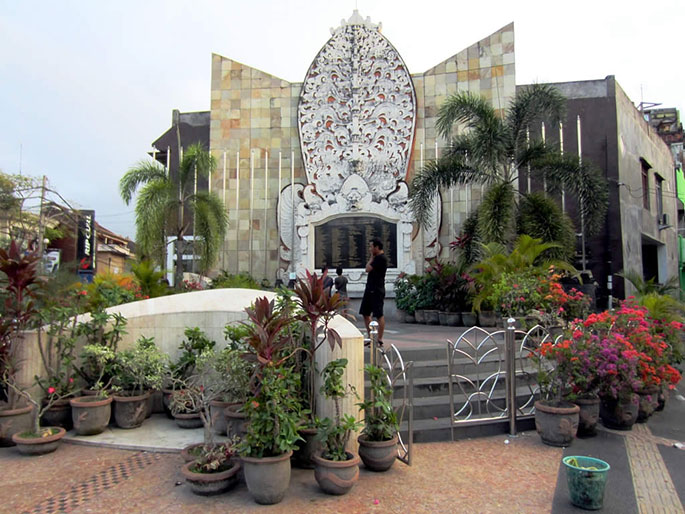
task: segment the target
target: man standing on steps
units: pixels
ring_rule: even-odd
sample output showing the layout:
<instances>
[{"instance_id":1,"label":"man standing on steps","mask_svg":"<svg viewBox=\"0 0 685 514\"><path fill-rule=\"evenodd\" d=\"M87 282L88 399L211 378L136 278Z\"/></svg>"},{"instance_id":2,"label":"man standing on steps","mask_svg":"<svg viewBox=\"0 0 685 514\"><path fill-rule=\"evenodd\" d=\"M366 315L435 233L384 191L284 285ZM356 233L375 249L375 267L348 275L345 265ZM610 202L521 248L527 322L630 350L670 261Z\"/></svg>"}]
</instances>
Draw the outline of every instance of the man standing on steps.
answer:
<instances>
[{"instance_id":1,"label":"man standing on steps","mask_svg":"<svg viewBox=\"0 0 685 514\"><path fill-rule=\"evenodd\" d=\"M385 277L388 265L388 261L383 250L383 244L378 238L374 238L370 243L371 257L367 263L365 269L368 274L365 289L361 304L359 313L363 316L367 332L370 338L370 324L372 316L376 318L379 324L378 333L378 342L379 346L383 346L383 337L385 324L383 308L385 293Z\"/></svg>"}]
</instances>

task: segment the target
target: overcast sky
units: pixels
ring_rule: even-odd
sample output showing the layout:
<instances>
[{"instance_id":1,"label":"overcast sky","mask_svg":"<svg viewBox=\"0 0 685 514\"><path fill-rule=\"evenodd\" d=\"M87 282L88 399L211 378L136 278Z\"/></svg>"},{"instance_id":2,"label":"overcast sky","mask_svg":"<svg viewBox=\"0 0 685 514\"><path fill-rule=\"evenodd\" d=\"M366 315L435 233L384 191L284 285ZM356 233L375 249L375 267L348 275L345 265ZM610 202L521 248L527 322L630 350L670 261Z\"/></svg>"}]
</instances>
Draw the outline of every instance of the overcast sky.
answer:
<instances>
[{"instance_id":1,"label":"overcast sky","mask_svg":"<svg viewBox=\"0 0 685 514\"><path fill-rule=\"evenodd\" d=\"M641 1L635 0L577 0L573 2L490 0L484 2L380 0L321 0L127 1L55 1L0 0L0 171L47 176L55 189L76 206L96 210L96 221L116 232L134 238L133 207L127 207L118 196L118 181L128 168L144 157L152 142L170 126L172 109L199 111L209 109L211 53L217 53L293 82L301 82L310 63L342 18L349 18L356 5L362 15L383 24L383 33L400 53L412 73L422 72L514 20L517 84L597 79L613 74L636 105L643 99L683 110L685 77L682 53L682 29L685 24L684 0Z\"/></svg>"}]
</instances>

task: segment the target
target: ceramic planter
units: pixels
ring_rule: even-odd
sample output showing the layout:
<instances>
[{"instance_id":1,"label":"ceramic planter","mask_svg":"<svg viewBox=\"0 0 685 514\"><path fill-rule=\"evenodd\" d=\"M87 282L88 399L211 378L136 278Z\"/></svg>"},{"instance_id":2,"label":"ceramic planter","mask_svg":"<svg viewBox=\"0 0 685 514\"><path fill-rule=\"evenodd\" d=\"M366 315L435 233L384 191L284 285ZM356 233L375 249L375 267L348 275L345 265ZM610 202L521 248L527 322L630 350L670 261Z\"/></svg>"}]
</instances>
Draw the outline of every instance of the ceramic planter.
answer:
<instances>
[{"instance_id":1,"label":"ceramic planter","mask_svg":"<svg viewBox=\"0 0 685 514\"><path fill-rule=\"evenodd\" d=\"M211 400L210 403L210 413L212 429L216 435L225 435L227 430L227 421L224 413L225 409L237 405L233 402L215 400Z\"/></svg>"},{"instance_id":2,"label":"ceramic planter","mask_svg":"<svg viewBox=\"0 0 685 514\"><path fill-rule=\"evenodd\" d=\"M189 462L182 467L182 473L191 490L195 494L205 496L219 494L224 492L234 487L238 480L238 473L240 469L240 462L233 462L230 468L223 471L211 473L203 473L195 472L190 469L195 463Z\"/></svg>"},{"instance_id":3,"label":"ceramic planter","mask_svg":"<svg viewBox=\"0 0 685 514\"><path fill-rule=\"evenodd\" d=\"M71 408L69 399L59 399L50 408L45 411L41 417L40 422L41 426L59 427L63 427L67 430L70 430L73 426ZM47 401L43 400L43 405L45 405Z\"/></svg>"},{"instance_id":4,"label":"ceramic planter","mask_svg":"<svg viewBox=\"0 0 685 514\"><path fill-rule=\"evenodd\" d=\"M204 443L195 443L184 447L181 451L181 456L184 462L194 462L198 456L194 453L197 449L201 449L204 445Z\"/></svg>"},{"instance_id":5,"label":"ceramic planter","mask_svg":"<svg viewBox=\"0 0 685 514\"><path fill-rule=\"evenodd\" d=\"M17 433L12 436L12 439L20 453L24 455L41 455L50 453L56 450L67 431L62 427L40 427L43 429L52 429L54 433L46 437L36 436L32 437L27 435L28 432Z\"/></svg>"},{"instance_id":6,"label":"ceramic planter","mask_svg":"<svg viewBox=\"0 0 685 514\"><path fill-rule=\"evenodd\" d=\"M385 441L370 441L365 434L358 437L359 449L359 455L366 468L370 470L379 472L386 471L392 467L398 456L397 449L398 437L397 434L391 440Z\"/></svg>"},{"instance_id":7,"label":"ceramic planter","mask_svg":"<svg viewBox=\"0 0 685 514\"><path fill-rule=\"evenodd\" d=\"M579 398L573 401L580 409L579 414L578 437L588 437L596 435L596 428L599 418L600 400L597 396L596 398Z\"/></svg>"},{"instance_id":8,"label":"ceramic planter","mask_svg":"<svg viewBox=\"0 0 685 514\"><path fill-rule=\"evenodd\" d=\"M246 484L249 491L257 503L266 505L279 503L284 497L290 482L291 468L290 459L292 455L292 450L279 456L262 458L246 457L241 457Z\"/></svg>"},{"instance_id":9,"label":"ceramic planter","mask_svg":"<svg viewBox=\"0 0 685 514\"><path fill-rule=\"evenodd\" d=\"M299 468L308 469L313 469L315 465L313 458L321 449L321 444L315 437L317 433L316 429L306 428L299 431L300 436L305 440L303 441L297 441L297 447L293 453L293 464Z\"/></svg>"},{"instance_id":10,"label":"ceramic planter","mask_svg":"<svg viewBox=\"0 0 685 514\"><path fill-rule=\"evenodd\" d=\"M420 324L424 324L426 323L425 316L425 310L421 309L417 309L414 314L416 322Z\"/></svg>"},{"instance_id":11,"label":"ceramic planter","mask_svg":"<svg viewBox=\"0 0 685 514\"><path fill-rule=\"evenodd\" d=\"M135 428L141 426L145 419L147 408L147 403L149 392L144 394L127 396L119 395L112 395L113 401L113 408L115 421L118 427L126 429Z\"/></svg>"},{"instance_id":12,"label":"ceramic planter","mask_svg":"<svg viewBox=\"0 0 685 514\"><path fill-rule=\"evenodd\" d=\"M185 429L190 429L199 428L203 426L203 422L199 412L194 413L178 413L174 414L174 418L176 423L178 427Z\"/></svg>"},{"instance_id":13,"label":"ceramic planter","mask_svg":"<svg viewBox=\"0 0 685 514\"><path fill-rule=\"evenodd\" d=\"M108 425L111 417L111 405L114 400L110 397L101 399L96 396L82 396L70 400L72 419L75 432L79 435L94 435L103 432Z\"/></svg>"},{"instance_id":14,"label":"ceramic planter","mask_svg":"<svg viewBox=\"0 0 685 514\"><path fill-rule=\"evenodd\" d=\"M637 422L643 423L655 412L659 404L658 397L661 389L657 386L652 386L639 391L638 389L637 394L639 398Z\"/></svg>"},{"instance_id":15,"label":"ceramic planter","mask_svg":"<svg viewBox=\"0 0 685 514\"><path fill-rule=\"evenodd\" d=\"M496 327L498 324L498 317L495 311L480 311L479 316L479 325L483 327Z\"/></svg>"},{"instance_id":16,"label":"ceramic planter","mask_svg":"<svg viewBox=\"0 0 685 514\"><path fill-rule=\"evenodd\" d=\"M0 447L15 446L11 438L15 434L30 430L32 427L32 405L11 409L0 409Z\"/></svg>"},{"instance_id":17,"label":"ceramic planter","mask_svg":"<svg viewBox=\"0 0 685 514\"><path fill-rule=\"evenodd\" d=\"M637 419L639 407L638 400L636 395L632 395L628 398L619 400L612 398L602 398L600 405L600 417L605 427L619 430L631 430Z\"/></svg>"},{"instance_id":18,"label":"ceramic planter","mask_svg":"<svg viewBox=\"0 0 685 514\"><path fill-rule=\"evenodd\" d=\"M536 429L542 440L546 445L561 447L569 446L573 441L577 433L579 421L579 412L580 408L576 405L568 402L550 402L539 400L535 402L535 421Z\"/></svg>"},{"instance_id":19,"label":"ceramic planter","mask_svg":"<svg viewBox=\"0 0 685 514\"><path fill-rule=\"evenodd\" d=\"M472 327L476 325L477 317L475 313L471 312L461 312L461 315L463 326L468 327Z\"/></svg>"},{"instance_id":20,"label":"ceramic planter","mask_svg":"<svg viewBox=\"0 0 685 514\"><path fill-rule=\"evenodd\" d=\"M246 432L246 414L232 410L236 407L230 407L224 410L224 414L227 424L227 429L226 433L228 437L231 437L237 435L243 438Z\"/></svg>"},{"instance_id":21,"label":"ceramic planter","mask_svg":"<svg viewBox=\"0 0 685 514\"><path fill-rule=\"evenodd\" d=\"M430 309L426 309L424 312L425 319L425 323L429 325L439 325L440 323L439 316L439 312L438 310Z\"/></svg>"},{"instance_id":22,"label":"ceramic planter","mask_svg":"<svg viewBox=\"0 0 685 514\"><path fill-rule=\"evenodd\" d=\"M454 312L440 311L439 313L440 325L447 326L461 326L461 312Z\"/></svg>"},{"instance_id":23,"label":"ceramic planter","mask_svg":"<svg viewBox=\"0 0 685 514\"><path fill-rule=\"evenodd\" d=\"M406 323L412 324L417 323L416 318L414 313L410 313L406 312L404 314L403 322Z\"/></svg>"},{"instance_id":24,"label":"ceramic planter","mask_svg":"<svg viewBox=\"0 0 685 514\"><path fill-rule=\"evenodd\" d=\"M348 459L344 461L336 461L323 458L321 454L314 455L313 458L315 465L315 479L323 491L329 494L338 495L343 495L350 491L359 478L359 456L346 452Z\"/></svg>"}]
</instances>

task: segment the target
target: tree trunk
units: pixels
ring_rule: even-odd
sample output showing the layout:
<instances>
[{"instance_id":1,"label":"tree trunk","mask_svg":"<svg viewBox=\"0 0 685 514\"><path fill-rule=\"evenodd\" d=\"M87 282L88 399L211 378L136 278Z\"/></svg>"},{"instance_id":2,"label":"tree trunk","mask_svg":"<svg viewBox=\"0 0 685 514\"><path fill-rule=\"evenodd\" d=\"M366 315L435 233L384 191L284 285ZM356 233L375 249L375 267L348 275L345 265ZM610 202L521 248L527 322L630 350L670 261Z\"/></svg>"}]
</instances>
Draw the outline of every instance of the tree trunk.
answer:
<instances>
[{"instance_id":1,"label":"tree trunk","mask_svg":"<svg viewBox=\"0 0 685 514\"><path fill-rule=\"evenodd\" d=\"M174 287L179 290L182 286L183 280L183 254L185 246L185 242L182 235L179 235L175 242L175 246L176 262L174 276Z\"/></svg>"}]
</instances>

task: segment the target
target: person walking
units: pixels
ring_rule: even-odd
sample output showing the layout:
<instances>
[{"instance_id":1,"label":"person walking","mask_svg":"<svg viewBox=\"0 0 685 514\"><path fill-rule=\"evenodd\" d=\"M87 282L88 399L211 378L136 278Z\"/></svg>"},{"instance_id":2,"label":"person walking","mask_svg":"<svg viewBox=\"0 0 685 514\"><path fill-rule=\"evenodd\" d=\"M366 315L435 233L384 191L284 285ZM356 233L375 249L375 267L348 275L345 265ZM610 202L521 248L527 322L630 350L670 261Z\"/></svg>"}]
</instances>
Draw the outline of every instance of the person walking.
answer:
<instances>
[{"instance_id":1,"label":"person walking","mask_svg":"<svg viewBox=\"0 0 685 514\"><path fill-rule=\"evenodd\" d=\"M343 270L342 266L338 266L336 269L337 276L334 280L334 285L337 293L344 299L348 299L347 288L348 279L343 274Z\"/></svg>"},{"instance_id":2,"label":"person walking","mask_svg":"<svg viewBox=\"0 0 685 514\"><path fill-rule=\"evenodd\" d=\"M324 292L327 296L331 297L332 288L334 284L333 278L328 275L328 268L329 267L325 266L321 268L321 274L323 278L323 286Z\"/></svg>"},{"instance_id":3,"label":"person walking","mask_svg":"<svg viewBox=\"0 0 685 514\"><path fill-rule=\"evenodd\" d=\"M385 293L385 277L388 265L388 261L383 249L383 244L380 239L374 238L370 244L371 257L367 263L365 269L368 274L364 293L359 312L363 316L367 332L370 338L370 324L372 316L376 318L379 324L378 331L378 345L382 347L385 322L383 310Z\"/></svg>"}]
</instances>

